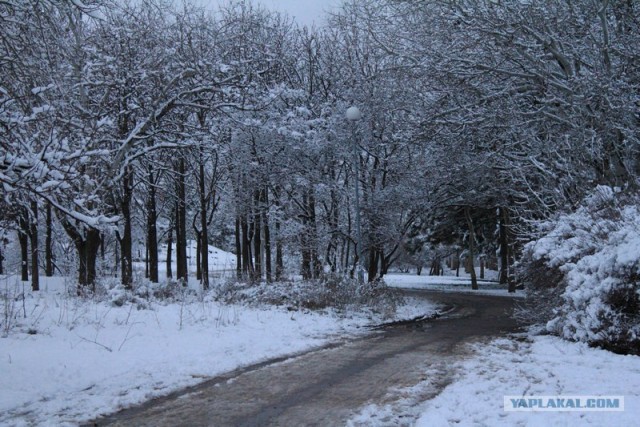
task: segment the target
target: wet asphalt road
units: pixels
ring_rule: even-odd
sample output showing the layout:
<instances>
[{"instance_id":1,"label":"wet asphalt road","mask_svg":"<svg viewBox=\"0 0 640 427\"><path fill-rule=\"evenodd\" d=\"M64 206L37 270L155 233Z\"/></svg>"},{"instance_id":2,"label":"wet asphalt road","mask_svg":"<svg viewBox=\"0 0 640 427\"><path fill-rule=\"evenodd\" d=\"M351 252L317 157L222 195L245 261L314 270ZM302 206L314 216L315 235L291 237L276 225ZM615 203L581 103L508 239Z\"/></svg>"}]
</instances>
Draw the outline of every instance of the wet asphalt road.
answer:
<instances>
[{"instance_id":1,"label":"wet asphalt road","mask_svg":"<svg viewBox=\"0 0 640 427\"><path fill-rule=\"evenodd\" d=\"M452 309L444 317L419 323L388 326L367 336L346 343L312 351L293 358L283 358L250 367L209 380L197 386L97 420L89 425L138 426L342 426L362 405L391 403L396 398L390 390L412 386L425 379L429 380L432 386L421 398L428 399L438 394L451 380L451 364L468 353L465 344L475 340L503 335L517 330L517 324L510 316L515 303L512 298L481 295L415 291L404 291L407 296L430 299ZM388 425L397 425L397 419Z\"/></svg>"}]
</instances>

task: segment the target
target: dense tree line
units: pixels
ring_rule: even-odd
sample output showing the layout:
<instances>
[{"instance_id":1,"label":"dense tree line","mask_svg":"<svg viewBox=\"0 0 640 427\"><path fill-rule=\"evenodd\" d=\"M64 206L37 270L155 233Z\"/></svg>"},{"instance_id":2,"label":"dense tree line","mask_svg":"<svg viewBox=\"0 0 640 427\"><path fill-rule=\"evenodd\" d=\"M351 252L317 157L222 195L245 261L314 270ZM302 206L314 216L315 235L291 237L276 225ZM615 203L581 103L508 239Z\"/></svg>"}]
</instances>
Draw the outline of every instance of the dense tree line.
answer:
<instances>
[{"instance_id":1,"label":"dense tree line","mask_svg":"<svg viewBox=\"0 0 640 427\"><path fill-rule=\"evenodd\" d=\"M31 274L34 290L41 265L47 275L55 274L55 253L74 248L80 293L94 285L102 262L114 265L125 288L133 287L135 252L142 247L148 279L158 282L159 245L167 245L167 276L187 280L187 240L197 241L197 275L204 289L209 288L208 245L214 243L237 254L236 274L243 280L281 280L294 270L309 280L329 274L353 275L362 260L370 281L382 277L394 263L429 256L436 275L444 259L465 260L471 273L476 259L499 267L503 284L511 278L510 266L521 247L516 236L529 237L534 222L576 205L598 183L629 189L637 187L638 164L640 6L630 0L538 1L534 2L474 0L438 1L365 0L348 2L319 29L300 28L289 18L242 1L230 3L213 14L192 5L152 0L136 2L96 1L11 0L0 2L0 181L3 189L0 218L0 250L4 250L5 234L16 233L21 251L23 280ZM361 189L362 248L356 247L354 185ZM348 123L343 113L353 104L363 111L362 120Z\"/></svg>"}]
</instances>

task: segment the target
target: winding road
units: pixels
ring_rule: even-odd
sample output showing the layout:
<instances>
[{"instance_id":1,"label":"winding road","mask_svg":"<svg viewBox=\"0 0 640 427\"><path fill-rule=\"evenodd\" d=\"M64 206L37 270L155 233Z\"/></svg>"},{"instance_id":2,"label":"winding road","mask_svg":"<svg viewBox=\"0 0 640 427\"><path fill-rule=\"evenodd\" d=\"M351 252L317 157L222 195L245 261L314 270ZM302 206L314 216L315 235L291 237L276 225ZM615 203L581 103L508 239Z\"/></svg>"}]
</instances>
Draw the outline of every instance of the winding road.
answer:
<instances>
[{"instance_id":1,"label":"winding road","mask_svg":"<svg viewBox=\"0 0 640 427\"><path fill-rule=\"evenodd\" d=\"M359 408L370 403L391 404L398 400L398 389L415 385L428 378L430 386L420 398L424 400L434 397L452 380L451 363L466 355L468 343L474 340L503 335L517 330L518 326L510 316L515 304L514 299L505 297L420 291L402 291L408 296L430 299L450 308L446 315L434 320L389 325L369 335L344 343L313 350L291 358L282 358L245 368L207 381L197 386L97 420L88 425L190 426L343 426ZM411 414L407 412L407 424L411 423Z\"/></svg>"}]
</instances>

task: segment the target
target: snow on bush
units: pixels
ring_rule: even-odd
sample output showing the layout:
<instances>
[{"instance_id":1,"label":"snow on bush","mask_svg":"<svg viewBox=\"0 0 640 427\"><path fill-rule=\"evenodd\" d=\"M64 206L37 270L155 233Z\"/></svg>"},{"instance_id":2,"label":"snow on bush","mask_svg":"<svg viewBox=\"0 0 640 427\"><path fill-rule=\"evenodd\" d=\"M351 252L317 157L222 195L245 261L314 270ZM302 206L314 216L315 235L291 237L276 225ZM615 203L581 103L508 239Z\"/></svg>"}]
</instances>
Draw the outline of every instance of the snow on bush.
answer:
<instances>
[{"instance_id":1,"label":"snow on bush","mask_svg":"<svg viewBox=\"0 0 640 427\"><path fill-rule=\"evenodd\" d=\"M285 306L290 310L321 310L332 308L342 311L357 311L364 312L369 311L383 315L383 319L395 316L397 308L403 303L403 298L383 281L360 283L356 280L334 275L328 275L320 280L312 280L297 282L282 282L270 283L267 287L260 283L245 284L230 282L217 290L217 299L229 303L244 303L248 302L259 306L264 304Z\"/></svg>"},{"instance_id":2,"label":"snow on bush","mask_svg":"<svg viewBox=\"0 0 640 427\"><path fill-rule=\"evenodd\" d=\"M574 213L563 215L553 221L542 223L543 236L525 247L525 269L539 271L540 267L556 272L555 276L559 282L545 285L559 297L546 326L546 330L569 340L585 342L619 352L640 354L640 212L638 208L639 196L628 196L604 186L598 186L595 190ZM531 280L526 284L534 294L542 287L539 281Z\"/></svg>"}]
</instances>

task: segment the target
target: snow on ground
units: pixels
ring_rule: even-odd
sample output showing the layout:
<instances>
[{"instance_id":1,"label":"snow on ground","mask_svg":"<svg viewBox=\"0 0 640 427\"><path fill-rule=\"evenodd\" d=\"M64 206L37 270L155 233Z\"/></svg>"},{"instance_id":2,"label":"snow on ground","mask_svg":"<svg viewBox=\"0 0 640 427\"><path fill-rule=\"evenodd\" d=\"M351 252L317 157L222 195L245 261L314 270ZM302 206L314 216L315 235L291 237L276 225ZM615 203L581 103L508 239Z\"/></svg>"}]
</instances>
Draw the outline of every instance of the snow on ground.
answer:
<instances>
[{"instance_id":1,"label":"snow on ground","mask_svg":"<svg viewBox=\"0 0 640 427\"><path fill-rule=\"evenodd\" d=\"M461 274L460 277L452 276L435 276L410 274L392 273L384 276L385 282L391 287L407 289L422 289L435 290L449 292L466 292L478 294L484 294L511 297L524 297L523 291L518 291L515 293L508 293L506 287L492 280L488 280L478 279L479 290L472 290L470 278L468 274Z\"/></svg>"},{"instance_id":2,"label":"snow on ground","mask_svg":"<svg viewBox=\"0 0 640 427\"><path fill-rule=\"evenodd\" d=\"M445 389L443 393L428 403L416 425L423 426L451 425L468 426L484 425L503 426L627 426L636 425L640 416L640 357L619 355L603 350L589 348L585 344L573 343L549 336L534 337L532 342L521 342L511 339L498 339L487 345L476 346L477 356L460 364L460 379ZM503 407L503 395L623 395L625 399L625 412L504 412Z\"/></svg>"},{"instance_id":3,"label":"snow on ground","mask_svg":"<svg viewBox=\"0 0 640 427\"><path fill-rule=\"evenodd\" d=\"M182 300L171 303L151 300L143 310L130 303L117 307L107 301L83 300L69 295L73 290L72 284L60 278L42 278L41 292L30 292L28 282L22 299L23 284L14 277L0 279L2 326L0 348L0 425L72 425L156 397L234 369L282 355L295 353L367 331L363 326L383 321L374 315L356 312L339 315L335 312L288 311L285 307L251 307L236 305L224 305L214 300L212 292L203 297L188 293ZM401 308L400 315L407 318L432 312L436 307L414 301Z\"/></svg>"},{"instance_id":4,"label":"snow on ground","mask_svg":"<svg viewBox=\"0 0 640 427\"><path fill-rule=\"evenodd\" d=\"M392 405L368 405L351 421L351 425L413 425L417 427L478 426L624 426L638 425L640 414L640 357L619 355L603 350L590 348L581 343L573 343L549 336L537 336L524 341L512 338L501 338L488 343L478 343L472 346L474 355L455 364L453 382L431 400L423 401L429 398L441 376L437 369L425 373L425 380L410 389L404 390L404 398ZM625 412L504 412L504 396L514 396L592 395L607 395L624 396Z\"/></svg>"},{"instance_id":5,"label":"snow on ground","mask_svg":"<svg viewBox=\"0 0 640 427\"><path fill-rule=\"evenodd\" d=\"M209 269L214 276L218 272L233 270L236 268L236 255L211 245L208 246L209 259ZM195 240L187 240L187 263L190 272L195 273L196 269L197 251L197 245ZM159 258L158 269L162 278L166 275L167 244L160 244L158 250L158 260ZM176 255L174 246L172 254L172 270L175 275L176 267ZM145 265L144 261L134 262L134 267L143 272Z\"/></svg>"}]
</instances>

